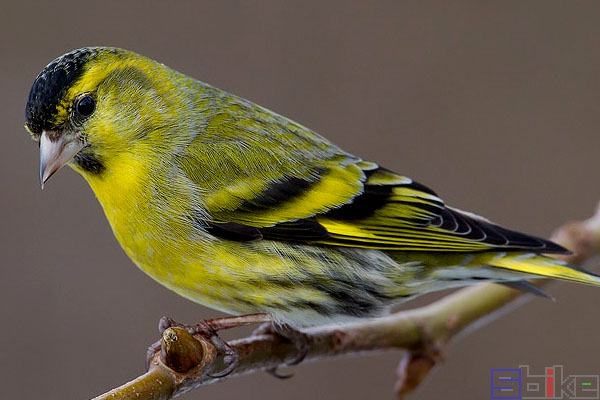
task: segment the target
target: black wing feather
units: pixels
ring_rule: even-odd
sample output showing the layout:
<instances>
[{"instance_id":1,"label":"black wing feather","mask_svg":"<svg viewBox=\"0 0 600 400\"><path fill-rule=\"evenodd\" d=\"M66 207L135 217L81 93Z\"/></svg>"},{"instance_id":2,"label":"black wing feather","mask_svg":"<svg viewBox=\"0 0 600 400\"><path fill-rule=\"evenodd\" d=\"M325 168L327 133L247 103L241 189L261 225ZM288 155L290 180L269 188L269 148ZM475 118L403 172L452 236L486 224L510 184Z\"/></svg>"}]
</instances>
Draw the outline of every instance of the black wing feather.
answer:
<instances>
[{"instance_id":1,"label":"black wing feather","mask_svg":"<svg viewBox=\"0 0 600 400\"><path fill-rule=\"evenodd\" d=\"M224 239L239 241L251 241L263 239L285 241L319 243L339 246L377 248L404 251L428 249L434 251L466 251L471 248L475 251L532 251L540 253L570 254L570 252L561 246L548 240L504 228L479 217L446 206L432 190L421 184L382 168L365 170L366 178L362 192L340 207L328 210L313 217L279 223L271 226L257 227L231 222L207 222L206 227L209 233ZM274 182L255 198L240 205L240 212L257 209L267 209L284 205L298 197L307 195L319 180L288 177L282 181ZM408 216L400 214L393 217L381 217L380 211L386 211L390 205L414 212ZM369 233L360 237L345 233L343 226L364 230ZM398 178L396 183L382 184L382 179L389 179ZM337 223L343 227L338 231L330 231Z\"/></svg>"}]
</instances>

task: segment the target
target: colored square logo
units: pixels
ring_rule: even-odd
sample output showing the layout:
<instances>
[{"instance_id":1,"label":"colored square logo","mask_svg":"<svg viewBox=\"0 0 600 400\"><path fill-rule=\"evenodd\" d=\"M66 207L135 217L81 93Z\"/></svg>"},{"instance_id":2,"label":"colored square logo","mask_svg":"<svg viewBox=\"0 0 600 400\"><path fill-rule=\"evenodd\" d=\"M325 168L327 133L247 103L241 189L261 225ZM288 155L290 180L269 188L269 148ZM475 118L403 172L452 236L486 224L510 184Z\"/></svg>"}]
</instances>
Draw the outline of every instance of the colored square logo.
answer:
<instances>
[{"instance_id":1,"label":"colored square logo","mask_svg":"<svg viewBox=\"0 0 600 400\"><path fill-rule=\"evenodd\" d=\"M491 369L491 400L521 400L521 369Z\"/></svg>"}]
</instances>

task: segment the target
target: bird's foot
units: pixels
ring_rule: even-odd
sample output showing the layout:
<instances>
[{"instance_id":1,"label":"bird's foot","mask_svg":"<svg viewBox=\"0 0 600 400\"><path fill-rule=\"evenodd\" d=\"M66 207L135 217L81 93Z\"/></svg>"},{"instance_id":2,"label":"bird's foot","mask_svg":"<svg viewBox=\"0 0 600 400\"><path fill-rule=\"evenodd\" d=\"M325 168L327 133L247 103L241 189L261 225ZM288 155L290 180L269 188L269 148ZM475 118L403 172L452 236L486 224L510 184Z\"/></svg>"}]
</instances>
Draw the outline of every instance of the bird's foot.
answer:
<instances>
[{"instance_id":1,"label":"bird's foot","mask_svg":"<svg viewBox=\"0 0 600 400\"><path fill-rule=\"evenodd\" d=\"M270 321L269 317L264 314L251 314L242 316L220 318L205 320L193 325L184 325L179 323L168 317L161 317L158 328L161 335L170 327L181 327L191 334L200 336L209 342L214 346L218 353L223 354L223 360L226 366L224 369L217 374L208 375L215 378L221 378L231 373L235 368L239 361L239 356L235 350L227 342L220 338L217 332L222 330L229 329L255 323ZM156 352L161 346L161 340L150 346L147 353L146 367L148 368Z\"/></svg>"},{"instance_id":2,"label":"bird's foot","mask_svg":"<svg viewBox=\"0 0 600 400\"><path fill-rule=\"evenodd\" d=\"M226 365L223 370L215 374L209 374L210 377L219 378L226 376L232 372L239 362L239 357L237 353L227 342L220 338L217 332L220 330L234 327L221 322L222 319L214 320L205 320L193 325L184 325L176 322L172 319L168 317L163 317L159 322L159 331L162 335L165 330L171 327L180 327L186 330L193 335L199 335L206 340L213 344L218 353L223 354L223 361Z\"/></svg>"},{"instance_id":3,"label":"bird's foot","mask_svg":"<svg viewBox=\"0 0 600 400\"><path fill-rule=\"evenodd\" d=\"M297 365L304 360L310 348L310 338L306 334L287 325L274 324L273 322L265 322L252 333L253 336L264 335L271 335L276 336L283 340L288 341L294 344L298 351L298 355L292 360L286 362L286 365L291 366ZM291 378L294 374L284 374L278 371L277 367L265 370L266 372L279 379L286 379Z\"/></svg>"}]
</instances>

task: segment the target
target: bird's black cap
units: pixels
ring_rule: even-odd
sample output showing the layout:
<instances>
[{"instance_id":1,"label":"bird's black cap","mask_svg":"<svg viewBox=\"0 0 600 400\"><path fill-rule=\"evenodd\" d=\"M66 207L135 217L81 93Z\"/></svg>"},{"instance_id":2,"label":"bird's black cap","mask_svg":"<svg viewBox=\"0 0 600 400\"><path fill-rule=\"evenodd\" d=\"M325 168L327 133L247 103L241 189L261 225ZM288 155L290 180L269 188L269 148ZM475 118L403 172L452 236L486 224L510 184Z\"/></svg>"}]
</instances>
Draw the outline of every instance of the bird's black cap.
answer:
<instances>
[{"instance_id":1,"label":"bird's black cap","mask_svg":"<svg viewBox=\"0 0 600 400\"><path fill-rule=\"evenodd\" d=\"M32 133L39 134L43 130L52 130L57 128L53 119L59 104L64 94L68 89L82 74L86 63L97 54L100 48L82 48L60 56L45 67L36 78L31 89L26 107L25 114L26 124L28 128Z\"/></svg>"}]
</instances>

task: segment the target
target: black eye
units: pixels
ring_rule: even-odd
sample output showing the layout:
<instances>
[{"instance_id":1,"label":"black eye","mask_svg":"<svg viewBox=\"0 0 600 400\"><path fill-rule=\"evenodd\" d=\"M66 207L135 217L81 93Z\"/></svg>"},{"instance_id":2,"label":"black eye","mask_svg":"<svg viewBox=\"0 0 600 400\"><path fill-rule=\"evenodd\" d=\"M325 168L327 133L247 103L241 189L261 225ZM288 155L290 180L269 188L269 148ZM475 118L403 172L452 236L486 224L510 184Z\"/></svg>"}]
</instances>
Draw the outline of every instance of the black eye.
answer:
<instances>
[{"instance_id":1,"label":"black eye","mask_svg":"<svg viewBox=\"0 0 600 400\"><path fill-rule=\"evenodd\" d=\"M76 111L80 116L84 117L88 117L94 112L95 108L95 102L94 98L90 95L84 95L76 101L75 107Z\"/></svg>"}]
</instances>

